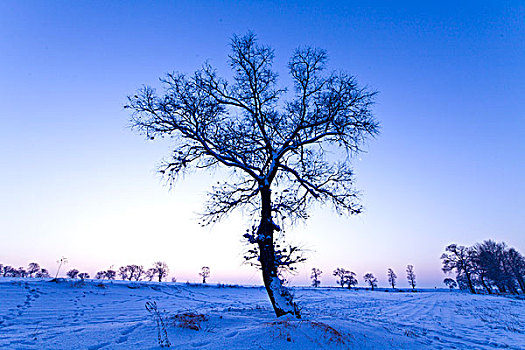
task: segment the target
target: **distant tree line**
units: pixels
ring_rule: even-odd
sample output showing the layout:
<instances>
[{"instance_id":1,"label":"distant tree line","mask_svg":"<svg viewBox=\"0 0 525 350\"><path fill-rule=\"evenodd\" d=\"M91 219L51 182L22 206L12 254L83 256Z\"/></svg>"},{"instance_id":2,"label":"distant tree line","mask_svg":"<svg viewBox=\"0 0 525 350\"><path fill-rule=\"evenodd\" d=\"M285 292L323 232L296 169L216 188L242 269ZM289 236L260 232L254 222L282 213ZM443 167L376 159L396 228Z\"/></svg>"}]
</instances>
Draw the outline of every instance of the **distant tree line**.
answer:
<instances>
[{"instance_id":1,"label":"distant tree line","mask_svg":"<svg viewBox=\"0 0 525 350\"><path fill-rule=\"evenodd\" d=\"M351 289L359 284L356 277L356 273L341 267L334 269L332 274L336 279L336 283L341 287ZM413 265L407 265L406 271L407 275L407 279L410 286L415 290L416 284L416 277ZM323 272L318 268L313 267L311 271L312 286L317 288L321 285L320 277ZM378 281L376 277L371 273L366 273L363 277L364 282L373 290L377 287ZM392 268L388 268L387 273L388 282L394 290L397 283L397 276Z\"/></svg>"},{"instance_id":2,"label":"distant tree line","mask_svg":"<svg viewBox=\"0 0 525 350\"><path fill-rule=\"evenodd\" d=\"M164 262L157 260L150 269L145 269L143 265L136 265L134 264L122 266L117 270L110 268L106 270L98 271L95 276L95 279L108 280L116 280L119 276L121 280L132 281L151 281L155 280L161 282L167 278L169 271L168 265ZM43 278L51 278L48 270L40 267L38 263L31 262L27 268L23 267L15 268L11 266L0 264L0 277ZM83 281L90 278L89 274L85 272L81 272L74 267L66 272L66 276L71 279L79 279ZM203 284L206 284L211 272L210 267L203 266L198 274L201 279ZM57 261L58 266L55 279L57 278L61 267L68 262L67 258L63 257ZM176 278L172 277L172 282L176 282Z\"/></svg>"},{"instance_id":3,"label":"distant tree line","mask_svg":"<svg viewBox=\"0 0 525 350\"><path fill-rule=\"evenodd\" d=\"M33 262L29 264L27 268L23 267L16 268L11 266L7 265L0 264L0 277L11 277L34 278L49 278L50 276L49 272L46 268L41 268L38 263Z\"/></svg>"},{"instance_id":4,"label":"distant tree line","mask_svg":"<svg viewBox=\"0 0 525 350\"><path fill-rule=\"evenodd\" d=\"M121 278L122 280L135 281L148 280L146 281L158 280L159 283L168 276L169 270L168 265L164 262L158 261L153 264L153 267L146 270L142 265L128 265L120 267L117 273ZM96 274L102 278L113 279L115 278L115 271L108 270L106 271L100 271Z\"/></svg>"},{"instance_id":5,"label":"distant tree line","mask_svg":"<svg viewBox=\"0 0 525 350\"><path fill-rule=\"evenodd\" d=\"M167 277L169 271L168 266L165 262L158 261L154 263L152 267L146 270L142 265L128 265L120 267L117 271L110 269L96 272L95 278L100 279L115 280L118 275L122 280L135 281L146 280L151 281L154 279L160 282ZM23 267L15 268L11 266L0 264L0 277L43 278L51 278L48 270L40 267L38 263L31 262L27 268ZM82 280L89 279L90 275L86 272L81 272L77 269L73 268L66 272L66 276L71 279L76 279L78 278ZM67 263L67 258L62 257L58 262L57 277L61 266ZM209 268L208 273L207 278L209 275Z\"/></svg>"},{"instance_id":6,"label":"distant tree line","mask_svg":"<svg viewBox=\"0 0 525 350\"><path fill-rule=\"evenodd\" d=\"M507 246L503 241L499 243L492 240L486 240L481 243L477 243L470 247L454 244L448 245L441 257L443 268L442 266L443 273L456 273L456 282L460 289L469 291L474 294L479 293L485 293L489 294L498 293L507 293L514 294L525 293L525 257L515 249ZM455 282L449 278L445 278L444 283L451 288L455 287Z\"/></svg>"}]
</instances>

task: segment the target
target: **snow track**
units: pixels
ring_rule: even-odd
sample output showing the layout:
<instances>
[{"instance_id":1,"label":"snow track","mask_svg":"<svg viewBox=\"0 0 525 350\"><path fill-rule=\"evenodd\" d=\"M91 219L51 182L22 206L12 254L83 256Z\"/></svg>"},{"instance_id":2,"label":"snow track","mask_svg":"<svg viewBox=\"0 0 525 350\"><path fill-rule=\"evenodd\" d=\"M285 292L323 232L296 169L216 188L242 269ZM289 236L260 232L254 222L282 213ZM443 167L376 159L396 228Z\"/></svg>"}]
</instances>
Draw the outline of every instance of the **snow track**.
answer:
<instances>
[{"instance_id":1,"label":"snow track","mask_svg":"<svg viewBox=\"0 0 525 350\"><path fill-rule=\"evenodd\" d=\"M295 288L294 292L303 310L303 320L275 319L264 288L224 288L166 283L97 282L91 281L84 283L65 281L57 283L27 279L0 279L0 349L158 349L156 324L144 307L146 301L155 301L161 314L167 317L185 313L195 313L205 316L198 331L166 319L168 337L174 349L470 349L525 349L525 301L496 296L474 295L456 292L433 291L412 293L337 289Z\"/></svg>"}]
</instances>

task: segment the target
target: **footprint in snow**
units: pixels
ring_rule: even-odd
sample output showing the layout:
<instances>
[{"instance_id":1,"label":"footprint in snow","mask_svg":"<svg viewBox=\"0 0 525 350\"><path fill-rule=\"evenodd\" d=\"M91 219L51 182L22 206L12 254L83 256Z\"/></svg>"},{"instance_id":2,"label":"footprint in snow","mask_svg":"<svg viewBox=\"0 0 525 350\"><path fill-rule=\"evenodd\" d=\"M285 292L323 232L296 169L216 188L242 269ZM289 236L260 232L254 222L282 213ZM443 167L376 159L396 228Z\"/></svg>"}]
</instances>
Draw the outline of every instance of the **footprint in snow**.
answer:
<instances>
[{"instance_id":1,"label":"footprint in snow","mask_svg":"<svg viewBox=\"0 0 525 350\"><path fill-rule=\"evenodd\" d=\"M202 347L210 344L208 343L210 342L204 341L206 342L201 342L193 343L192 346L195 347Z\"/></svg>"},{"instance_id":2,"label":"footprint in snow","mask_svg":"<svg viewBox=\"0 0 525 350\"><path fill-rule=\"evenodd\" d=\"M88 350L97 350L107 346L111 343L107 342L104 342L106 343L103 343L95 345L88 347Z\"/></svg>"},{"instance_id":3,"label":"footprint in snow","mask_svg":"<svg viewBox=\"0 0 525 350\"><path fill-rule=\"evenodd\" d=\"M126 329L121 332L121 335L127 335L134 331L137 327L138 329L138 325L136 325L131 327L127 329Z\"/></svg>"},{"instance_id":4,"label":"footprint in snow","mask_svg":"<svg viewBox=\"0 0 525 350\"><path fill-rule=\"evenodd\" d=\"M116 342L118 344L120 344L125 342L129 339L128 338L127 336L122 336L118 338Z\"/></svg>"}]
</instances>

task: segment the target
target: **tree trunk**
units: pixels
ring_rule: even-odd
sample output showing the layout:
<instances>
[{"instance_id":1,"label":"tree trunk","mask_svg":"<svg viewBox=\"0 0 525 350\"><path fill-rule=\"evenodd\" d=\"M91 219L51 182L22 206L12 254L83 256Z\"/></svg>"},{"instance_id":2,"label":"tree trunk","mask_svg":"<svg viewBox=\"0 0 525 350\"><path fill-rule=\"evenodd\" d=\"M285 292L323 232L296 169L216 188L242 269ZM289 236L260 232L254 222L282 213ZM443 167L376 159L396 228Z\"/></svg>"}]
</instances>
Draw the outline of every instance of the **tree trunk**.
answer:
<instances>
[{"instance_id":1,"label":"tree trunk","mask_svg":"<svg viewBox=\"0 0 525 350\"><path fill-rule=\"evenodd\" d=\"M278 276L278 267L276 263L274 247L273 234L275 227L272 219L271 204L271 190L267 187L261 187L261 202L262 206L261 213L261 221L257 233L257 241L260 252L260 261L264 284L270 300L274 309L276 316L279 317L288 314L294 315L295 317L300 318L299 312L294 302L291 294L282 286L282 282Z\"/></svg>"},{"instance_id":2,"label":"tree trunk","mask_svg":"<svg viewBox=\"0 0 525 350\"><path fill-rule=\"evenodd\" d=\"M519 271L516 271L515 274L517 280L521 290L522 290L522 293L525 293L525 282L523 278L520 274Z\"/></svg>"},{"instance_id":3,"label":"tree trunk","mask_svg":"<svg viewBox=\"0 0 525 350\"><path fill-rule=\"evenodd\" d=\"M465 274L466 276L469 289L472 294L476 294L476 291L473 285L470 274L465 268Z\"/></svg>"},{"instance_id":4,"label":"tree trunk","mask_svg":"<svg viewBox=\"0 0 525 350\"><path fill-rule=\"evenodd\" d=\"M514 282L511 278L507 283L507 288L510 292L512 294L519 294L518 291L514 285Z\"/></svg>"},{"instance_id":5,"label":"tree trunk","mask_svg":"<svg viewBox=\"0 0 525 350\"><path fill-rule=\"evenodd\" d=\"M491 289L486 282L485 283L484 277L482 274L480 277L480 280L483 286L487 291L488 294L492 294L492 290Z\"/></svg>"}]
</instances>

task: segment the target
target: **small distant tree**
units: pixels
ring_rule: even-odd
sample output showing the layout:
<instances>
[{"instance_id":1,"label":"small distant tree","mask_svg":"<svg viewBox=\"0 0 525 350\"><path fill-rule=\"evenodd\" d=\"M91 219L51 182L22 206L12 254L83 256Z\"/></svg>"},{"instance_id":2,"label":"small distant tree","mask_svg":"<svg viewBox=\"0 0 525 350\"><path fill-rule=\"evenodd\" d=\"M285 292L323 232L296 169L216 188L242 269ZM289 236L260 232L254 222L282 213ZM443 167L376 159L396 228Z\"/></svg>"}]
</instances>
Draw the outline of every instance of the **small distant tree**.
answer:
<instances>
[{"instance_id":1,"label":"small distant tree","mask_svg":"<svg viewBox=\"0 0 525 350\"><path fill-rule=\"evenodd\" d=\"M452 289L457 287L457 285L456 281L450 278L445 278L443 281L444 284L452 290Z\"/></svg>"},{"instance_id":2,"label":"small distant tree","mask_svg":"<svg viewBox=\"0 0 525 350\"><path fill-rule=\"evenodd\" d=\"M407 275L407 279L409 284L412 288L413 289L415 289L416 285L416 276L414 270L413 265L407 265L406 271Z\"/></svg>"},{"instance_id":3,"label":"small distant tree","mask_svg":"<svg viewBox=\"0 0 525 350\"><path fill-rule=\"evenodd\" d=\"M50 276L50 275L47 269L43 268L41 268L41 270L37 272L36 271L35 277L38 278L49 278Z\"/></svg>"},{"instance_id":4,"label":"small distant tree","mask_svg":"<svg viewBox=\"0 0 525 350\"><path fill-rule=\"evenodd\" d=\"M171 280L171 282L176 283L174 282L178 282L177 281L176 277L172 277Z\"/></svg>"},{"instance_id":5,"label":"small distant tree","mask_svg":"<svg viewBox=\"0 0 525 350\"><path fill-rule=\"evenodd\" d=\"M86 279L89 279L90 277L90 275L88 273L84 272L83 273L79 273L78 276L78 278L80 278L82 282Z\"/></svg>"},{"instance_id":6,"label":"small distant tree","mask_svg":"<svg viewBox=\"0 0 525 350\"><path fill-rule=\"evenodd\" d=\"M113 269L110 269L106 270L106 272L105 277L109 280L115 280L116 276L116 271L112 270Z\"/></svg>"},{"instance_id":7,"label":"small distant tree","mask_svg":"<svg viewBox=\"0 0 525 350\"><path fill-rule=\"evenodd\" d=\"M202 283L204 284L206 283L206 279L210 276L210 268L206 266L204 266L201 268L201 272L199 274L202 278Z\"/></svg>"},{"instance_id":8,"label":"small distant tree","mask_svg":"<svg viewBox=\"0 0 525 350\"><path fill-rule=\"evenodd\" d=\"M369 284L372 290L374 290L377 286L377 278L371 273L367 273L363 276L365 283Z\"/></svg>"},{"instance_id":9,"label":"small distant tree","mask_svg":"<svg viewBox=\"0 0 525 350\"><path fill-rule=\"evenodd\" d=\"M3 271L3 277L16 277L17 273L17 271L14 267L7 265L8 266L4 266Z\"/></svg>"},{"instance_id":10,"label":"small distant tree","mask_svg":"<svg viewBox=\"0 0 525 350\"><path fill-rule=\"evenodd\" d=\"M356 273L349 271L349 272L345 277L345 285L346 285L348 289L350 289L358 284L358 282L356 278Z\"/></svg>"},{"instance_id":11,"label":"small distant tree","mask_svg":"<svg viewBox=\"0 0 525 350\"><path fill-rule=\"evenodd\" d=\"M387 272L388 280L388 281L391 285L394 290L395 288L397 276L393 270L392 268L388 268Z\"/></svg>"},{"instance_id":12,"label":"small distant tree","mask_svg":"<svg viewBox=\"0 0 525 350\"><path fill-rule=\"evenodd\" d=\"M79 270L75 269L70 269L72 270L69 270L66 274L69 278L74 279L78 278Z\"/></svg>"},{"instance_id":13,"label":"small distant tree","mask_svg":"<svg viewBox=\"0 0 525 350\"><path fill-rule=\"evenodd\" d=\"M131 281L132 277L133 277L132 275L129 266L131 265L126 265L128 266L123 266L119 268L119 272L118 273L122 280L127 280Z\"/></svg>"},{"instance_id":14,"label":"small distant tree","mask_svg":"<svg viewBox=\"0 0 525 350\"><path fill-rule=\"evenodd\" d=\"M317 288L321 284L320 277L322 273L322 272L320 269L316 268L312 268L311 276L310 276L312 280L312 286Z\"/></svg>"},{"instance_id":15,"label":"small distant tree","mask_svg":"<svg viewBox=\"0 0 525 350\"><path fill-rule=\"evenodd\" d=\"M146 278L148 281L152 281L154 279L155 275L155 269L153 268L149 268L146 272Z\"/></svg>"},{"instance_id":16,"label":"small distant tree","mask_svg":"<svg viewBox=\"0 0 525 350\"><path fill-rule=\"evenodd\" d=\"M156 276L157 276L158 280L158 282L161 282L163 278L167 277L169 270L168 265L164 262L159 261L154 263L154 266L147 271L147 277L148 277L150 281Z\"/></svg>"},{"instance_id":17,"label":"small distant tree","mask_svg":"<svg viewBox=\"0 0 525 350\"><path fill-rule=\"evenodd\" d=\"M58 277L59 272L62 266L68 263L68 259L65 257L61 257L57 262L58 266L55 278L56 280Z\"/></svg>"},{"instance_id":18,"label":"small distant tree","mask_svg":"<svg viewBox=\"0 0 525 350\"><path fill-rule=\"evenodd\" d=\"M33 275L39 271L40 271L40 265L38 263L32 262L33 263L29 263L27 271L29 275L29 277L33 277Z\"/></svg>"},{"instance_id":19,"label":"small distant tree","mask_svg":"<svg viewBox=\"0 0 525 350\"><path fill-rule=\"evenodd\" d=\"M336 268L333 272L333 276L337 277L336 283L342 287L342 289L345 285L346 280L348 275L350 272L350 271L343 268Z\"/></svg>"},{"instance_id":20,"label":"small distant tree","mask_svg":"<svg viewBox=\"0 0 525 350\"><path fill-rule=\"evenodd\" d=\"M129 280L141 281L140 280L146 275L146 271L142 265L128 265L127 268L129 272Z\"/></svg>"},{"instance_id":21,"label":"small distant tree","mask_svg":"<svg viewBox=\"0 0 525 350\"><path fill-rule=\"evenodd\" d=\"M348 289L350 289L354 286L357 285L358 282L356 278L356 274L354 272L347 270L343 268L337 268L337 269L333 271L333 275L339 278L339 280L335 281L342 287L347 286Z\"/></svg>"},{"instance_id":22,"label":"small distant tree","mask_svg":"<svg viewBox=\"0 0 525 350\"><path fill-rule=\"evenodd\" d=\"M25 278L29 275L28 273L25 269L24 267L19 267L16 274L18 278L19 277Z\"/></svg>"},{"instance_id":23,"label":"small distant tree","mask_svg":"<svg viewBox=\"0 0 525 350\"><path fill-rule=\"evenodd\" d=\"M116 276L116 272L114 270L110 269L106 270L105 270L97 272L96 276L94 277L97 279L103 279L114 280Z\"/></svg>"}]
</instances>

